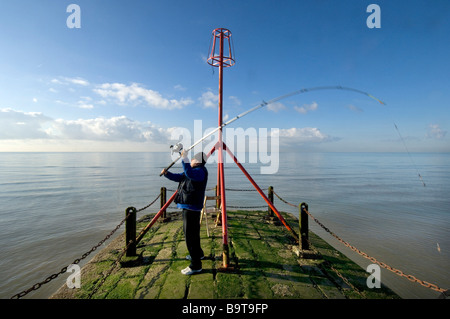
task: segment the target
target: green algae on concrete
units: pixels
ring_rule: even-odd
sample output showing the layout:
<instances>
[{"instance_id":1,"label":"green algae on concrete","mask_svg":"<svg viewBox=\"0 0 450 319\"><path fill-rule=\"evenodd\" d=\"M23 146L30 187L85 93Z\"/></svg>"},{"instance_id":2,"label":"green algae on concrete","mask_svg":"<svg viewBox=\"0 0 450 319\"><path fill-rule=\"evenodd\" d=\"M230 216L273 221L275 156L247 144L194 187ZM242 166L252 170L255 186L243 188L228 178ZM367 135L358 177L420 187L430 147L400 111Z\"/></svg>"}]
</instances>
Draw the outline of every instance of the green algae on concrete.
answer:
<instances>
[{"instance_id":1,"label":"green algae on concrete","mask_svg":"<svg viewBox=\"0 0 450 319\"><path fill-rule=\"evenodd\" d=\"M190 264L185 258L188 253L185 244L181 218L179 213L170 213L170 221L162 223L157 222L144 237L137 247L137 257L122 257L121 262L99 287L101 280L114 264L124 249L124 235L119 236L93 258L81 271L81 289L69 289L65 284L50 298L59 299L67 298L76 299L88 298L94 289L99 286L98 290L91 296L95 299L362 299L385 299L400 298L387 287L369 289L366 284L369 274L360 267L313 233L309 232L311 250L306 258L299 254L298 247L290 234L284 227L265 218L268 212L256 211L228 211L229 251L231 267L227 271L222 271L222 238L221 227L214 227L214 216L209 216L210 236L207 235L205 222L201 228L201 242L205 255L202 273L190 276L181 275L181 270ZM293 229L298 229L298 218L283 212L284 217ZM154 214L141 218L137 225L138 232L146 225Z\"/></svg>"}]
</instances>

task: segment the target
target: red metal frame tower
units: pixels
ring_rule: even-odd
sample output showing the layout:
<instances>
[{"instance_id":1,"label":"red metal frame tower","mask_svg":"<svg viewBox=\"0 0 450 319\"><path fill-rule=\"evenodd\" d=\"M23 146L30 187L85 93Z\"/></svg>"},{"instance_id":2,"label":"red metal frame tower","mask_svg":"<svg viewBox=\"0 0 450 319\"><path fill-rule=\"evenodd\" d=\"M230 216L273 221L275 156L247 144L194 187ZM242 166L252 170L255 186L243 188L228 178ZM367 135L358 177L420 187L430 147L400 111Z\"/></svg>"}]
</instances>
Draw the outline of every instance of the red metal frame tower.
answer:
<instances>
[{"instance_id":1,"label":"red metal frame tower","mask_svg":"<svg viewBox=\"0 0 450 319\"><path fill-rule=\"evenodd\" d=\"M298 241L298 236L288 224L257 184L226 145L223 141L222 129L223 125L223 68L233 66L235 62L232 52L231 42L231 33L228 29L222 28L213 29L212 36L212 44L209 57L207 61L210 65L219 68L219 100L218 124L220 128L218 132L218 141L207 155L208 158L218 149L218 162L217 185L217 191L216 196L220 196L222 229L223 237L223 268L229 268L229 262L228 233L227 224L226 200L225 193L224 159L223 152L225 150L241 170L258 192L271 208L286 228L293 234L295 239Z\"/></svg>"},{"instance_id":2,"label":"red metal frame tower","mask_svg":"<svg viewBox=\"0 0 450 319\"><path fill-rule=\"evenodd\" d=\"M224 125L223 120L223 68L233 66L235 62L232 52L231 41L231 32L227 29L221 28L213 29L213 42L208 60L208 64L219 68L219 90L218 141L207 155L208 159L217 149L219 151L218 158L217 191L216 195L220 197L221 209L221 216L223 239L223 269L232 268L229 264L228 232L227 225L227 219L225 189L224 162L223 151L226 151L248 179L275 214L282 223L291 233L297 242L299 241L298 235L289 225L257 184L230 150L223 141L222 129ZM174 199L178 191L176 191L153 218L149 223L140 233L136 239L136 244L140 241L152 226ZM177 161L173 161L166 169L169 169Z\"/></svg>"},{"instance_id":3,"label":"red metal frame tower","mask_svg":"<svg viewBox=\"0 0 450 319\"><path fill-rule=\"evenodd\" d=\"M222 127L223 123L223 68L232 66L236 63L232 54L231 39L231 33L228 29L222 28L213 29L212 36L212 44L211 49L207 63L215 67L219 67L219 76L218 121L218 125L220 128L218 132L218 141L214 147L208 155L208 157L218 148L217 192L215 196L220 196L221 210L221 217L223 240L223 266L226 268L229 264L229 258L227 221L225 189L224 162L223 152L224 148ZM227 47L227 54L224 54L225 50L225 43Z\"/></svg>"}]
</instances>

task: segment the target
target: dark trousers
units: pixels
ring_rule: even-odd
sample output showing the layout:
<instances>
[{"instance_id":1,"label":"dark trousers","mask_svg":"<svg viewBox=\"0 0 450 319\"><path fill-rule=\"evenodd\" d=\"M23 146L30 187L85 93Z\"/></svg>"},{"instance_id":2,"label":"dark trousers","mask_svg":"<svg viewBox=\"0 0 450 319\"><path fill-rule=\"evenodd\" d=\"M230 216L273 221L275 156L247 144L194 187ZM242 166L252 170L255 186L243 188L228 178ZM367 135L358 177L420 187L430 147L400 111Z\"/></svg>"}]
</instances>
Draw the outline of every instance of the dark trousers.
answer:
<instances>
[{"instance_id":1,"label":"dark trousers","mask_svg":"<svg viewBox=\"0 0 450 319\"><path fill-rule=\"evenodd\" d=\"M205 256L204 255L200 242L200 216L201 212L184 209L182 213L183 219L183 226L185 237L186 245L188 250L191 257L191 261L190 268L196 270L202 268L201 257Z\"/></svg>"}]
</instances>

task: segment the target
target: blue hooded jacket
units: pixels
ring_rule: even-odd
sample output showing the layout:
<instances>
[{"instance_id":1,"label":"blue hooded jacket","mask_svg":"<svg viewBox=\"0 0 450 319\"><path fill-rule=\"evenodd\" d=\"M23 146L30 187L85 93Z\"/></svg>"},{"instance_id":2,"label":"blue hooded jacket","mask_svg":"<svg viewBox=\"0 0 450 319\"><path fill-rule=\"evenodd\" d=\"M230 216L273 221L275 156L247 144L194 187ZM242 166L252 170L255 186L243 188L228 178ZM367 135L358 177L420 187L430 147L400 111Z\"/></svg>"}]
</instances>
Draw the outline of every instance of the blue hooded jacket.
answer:
<instances>
[{"instance_id":1,"label":"blue hooded jacket","mask_svg":"<svg viewBox=\"0 0 450 319\"><path fill-rule=\"evenodd\" d=\"M207 170L203 164L192 168L188 161L182 161L183 169L184 173L175 174L167 171L165 175L168 179L179 183L178 192L175 198L175 202L178 208L198 211L202 210L208 176Z\"/></svg>"}]
</instances>

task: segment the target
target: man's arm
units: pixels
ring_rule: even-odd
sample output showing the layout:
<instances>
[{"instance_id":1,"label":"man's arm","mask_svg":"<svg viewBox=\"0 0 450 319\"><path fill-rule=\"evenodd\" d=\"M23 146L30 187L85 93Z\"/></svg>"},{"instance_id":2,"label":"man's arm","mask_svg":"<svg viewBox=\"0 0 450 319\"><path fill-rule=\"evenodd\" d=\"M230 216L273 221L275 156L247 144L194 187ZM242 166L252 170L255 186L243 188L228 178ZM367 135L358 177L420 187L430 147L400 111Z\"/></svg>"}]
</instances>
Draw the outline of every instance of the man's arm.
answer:
<instances>
[{"instance_id":1,"label":"man's arm","mask_svg":"<svg viewBox=\"0 0 450 319\"><path fill-rule=\"evenodd\" d=\"M172 173L168 171L163 170L163 175L170 180L177 182L180 182L182 178L183 174L184 173L176 174Z\"/></svg>"}]
</instances>

